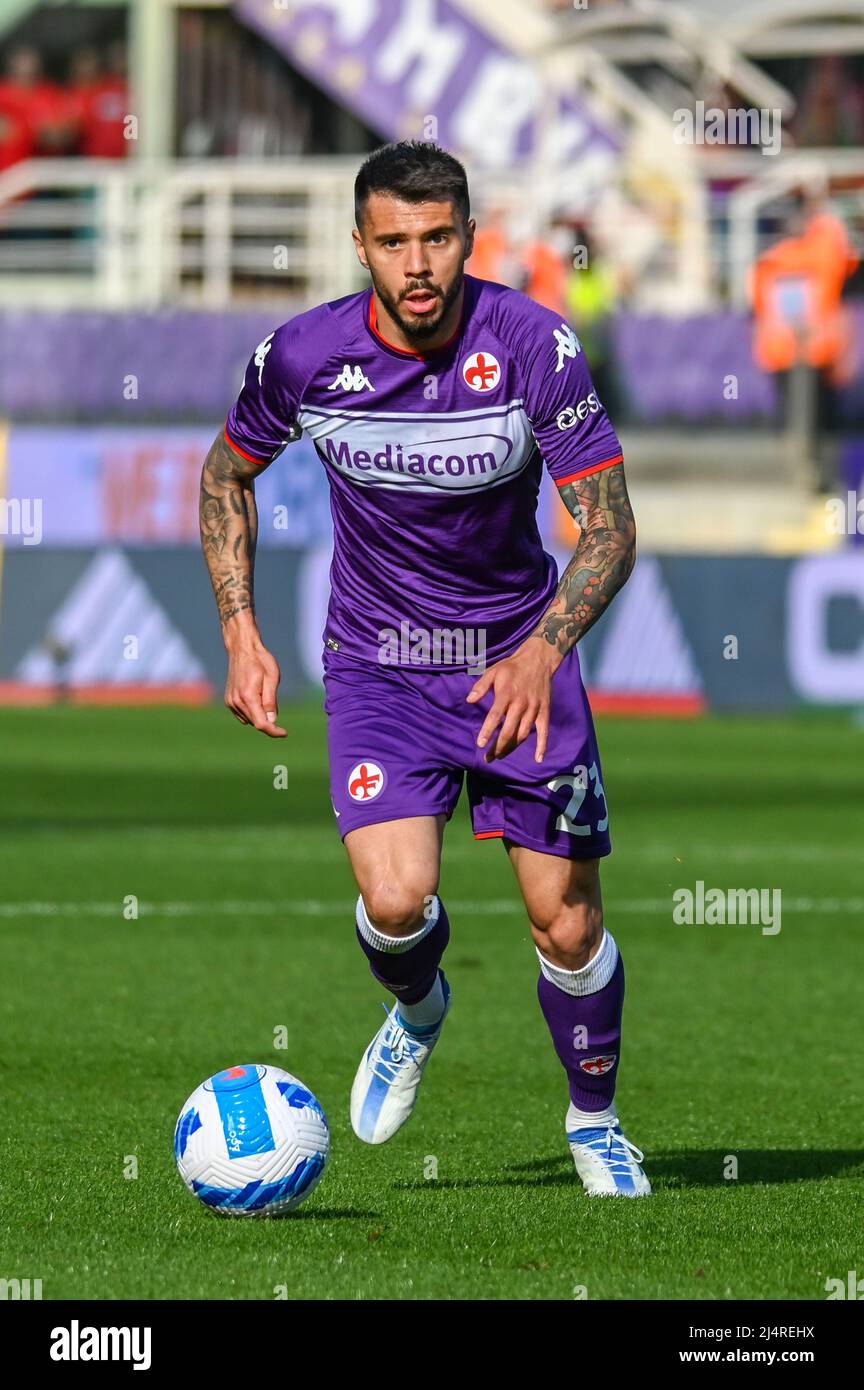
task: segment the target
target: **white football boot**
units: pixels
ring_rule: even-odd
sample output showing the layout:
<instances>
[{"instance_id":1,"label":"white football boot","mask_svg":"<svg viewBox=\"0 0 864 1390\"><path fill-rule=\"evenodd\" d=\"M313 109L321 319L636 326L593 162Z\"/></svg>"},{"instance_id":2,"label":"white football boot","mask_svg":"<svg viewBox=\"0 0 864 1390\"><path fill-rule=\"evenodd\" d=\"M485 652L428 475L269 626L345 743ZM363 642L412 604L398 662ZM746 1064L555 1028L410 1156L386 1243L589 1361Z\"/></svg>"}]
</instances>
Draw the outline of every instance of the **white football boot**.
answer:
<instances>
[{"instance_id":1,"label":"white football boot","mask_svg":"<svg viewBox=\"0 0 864 1390\"><path fill-rule=\"evenodd\" d=\"M620 1196L635 1197L651 1195L650 1183L640 1164L645 1155L624 1136L617 1118L606 1121L596 1128L584 1127L584 1121L573 1116L572 1105L565 1120L565 1128L576 1168L586 1193L593 1196Z\"/></svg>"},{"instance_id":2,"label":"white football boot","mask_svg":"<svg viewBox=\"0 0 864 1390\"><path fill-rule=\"evenodd\" d=\"M351 1093L351 1124L357 1137L370 1144L381 1144L390 1139L411 1116L424 1069L439 1037L451 1003L451 991L443 971L439 969L445 1001L444 1011L433 1031L420 1035L411 1033L398 1017L398 1001L389 1012L386 1020L366 1051L355 1077Z\"/></svg>"}]
</instances>

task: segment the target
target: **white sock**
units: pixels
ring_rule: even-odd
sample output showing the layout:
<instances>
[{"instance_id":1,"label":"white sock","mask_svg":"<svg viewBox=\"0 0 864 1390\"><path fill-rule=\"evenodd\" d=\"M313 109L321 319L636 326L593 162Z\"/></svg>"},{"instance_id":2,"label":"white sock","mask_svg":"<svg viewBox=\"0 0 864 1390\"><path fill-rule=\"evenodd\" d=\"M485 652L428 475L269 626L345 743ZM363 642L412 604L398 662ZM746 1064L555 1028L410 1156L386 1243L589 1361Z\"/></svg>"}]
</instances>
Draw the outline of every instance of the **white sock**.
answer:
<instances>
[{"instance_id":1,"label":"white sock","mask_svg":"<svg viewBox=\"0 0 864 1390\"><path fill-rule=\"evenodd\" d=\"M581 997L599 991L610 981L617 965L618 957L618 948L611 934L605 928L598 953L583 967L575 971L568 971L547 960L535 946L539 960L542 974L551 982L571 996Z\"/></svg>"},{"instance_id":2,"label":"white sock","mask_svg":"<svg viewBox=\"0 0 864 1390\"><path fill-rule=\"evenodd\" d=\"M356 922L361 935L373 948L384 952L399 953L409 950L420 942L437 924L439 899L436 897L429 916L415 933L407 936L393 936L380 932L370 921L361 895L358 899L356 910Z\"/></svg>"},{"instance_id":3,"label":"white sock","mask_svg":"<svg viewBox=\"0 0 864 1390\"><path fill-rule=\"evenodd\" d=\"M565 1122L566 1132L584 1128L603 1128L609 1123L615 1123L618 1119L617 1111L614 1104L599 1112L582 1111L571 1102Z\"/></svg>"},{"instance_id":4,"label":"white sock","mask_svg":"<svg viewBox=\"0 0 864 1390\"><path fill-rule=\"evenodd\" d=\"M440 973L436 973L435 982L429 992L423 999L411 1004L398 1001L398 1013L404 1023L418 1027L429 1027L439 1022L444 1012L445 1000Z\"/></svg>"}]
</instances>

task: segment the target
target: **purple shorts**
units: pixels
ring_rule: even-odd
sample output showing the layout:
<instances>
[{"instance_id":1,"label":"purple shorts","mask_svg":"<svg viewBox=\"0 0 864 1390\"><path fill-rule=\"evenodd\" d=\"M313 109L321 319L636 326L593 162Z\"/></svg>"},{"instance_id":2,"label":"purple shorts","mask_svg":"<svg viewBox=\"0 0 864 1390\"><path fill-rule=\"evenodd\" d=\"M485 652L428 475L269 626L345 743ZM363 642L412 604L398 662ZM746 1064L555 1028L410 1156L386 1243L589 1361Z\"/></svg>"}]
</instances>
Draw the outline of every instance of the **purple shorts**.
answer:
<instances>
[{"instance_id":1,"label":"purple shorts","mask_svg":"<svg viewBox=\"0 0 864 1390\"><path fill-rule=\"evenodd\" d=\"M493 700L492 690L476 705L465 701L478 676L462 670L445 672L363 663L324 649L324 677L333 806L342 838L358 827L410 817L443 814L449 819L455 808L466 776L475 838L505 838L524 847L569 858L594 858L610 854L608 815L593 720L577 662L567 659L553 677L551 727L544 763L535 763L536 731L507 757L487 765L475 741Z\"/></svg>"}]
</instances>

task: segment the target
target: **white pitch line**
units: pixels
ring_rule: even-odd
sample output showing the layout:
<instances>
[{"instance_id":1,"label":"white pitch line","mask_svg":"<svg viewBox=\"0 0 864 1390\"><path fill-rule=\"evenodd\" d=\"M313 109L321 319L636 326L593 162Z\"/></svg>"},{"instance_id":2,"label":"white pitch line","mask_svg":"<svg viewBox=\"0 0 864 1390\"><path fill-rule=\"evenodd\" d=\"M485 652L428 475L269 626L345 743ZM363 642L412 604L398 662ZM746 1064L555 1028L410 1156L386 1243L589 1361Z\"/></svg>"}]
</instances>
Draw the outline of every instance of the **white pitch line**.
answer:
<instances>
[{"instance_id":1,"label":"white pitch line","mask_svg":"<svg viewBox=\"0 0 864 1390\"><path fill-rule=\"evenodd\" d=\"M137 905L137 917L250 917L328 916L335 919L354 916L354 900L330 901L315 899L278 901L259 900L241 901L177 901L155 902L140 900ZM78 918L95 917L125 919L123 898L112 901L86 902L63 902L33 901L0 904L0 918ZM864 913L864 898L791 898L783 896L782 912L850 915ZM493 900L475 901L446 899L448 912L463 915L495 916L508 914L525 916L524 906L515 900ZM613 919L616 914L671 915L674 905L670 894L669 898L607 900L607 916Z\"/></svg>"},{"instance_id":2,"label":"white pitch line","mask_svg":"<svg viewBox=\"0 0 864 1390\"><path fill-rule=\"evenodd\" d=\"M677 864L687 867L704 861L713 865L754 863L765 869L775 862L815 863L846 862L858 864L861 859L860 845L815 845L811 842L788 842L775 846L688 842L671 840L663 843L631 844L619 848L614 862L642 862L659 866ZM224 862L295 864L320 863L330 866L344 863L344 853L336 836L331 842L282 839L273 834L240 828L242 843L236 843L237 829L205 832L197 830L188 836L191 843L183 844L183 857L188 861L210 861L215 853ZM187 836L185 830L167 831L161 828L124 826L118 830L94 831L88 826L63 831L65 840L80 839L75 848L76 858L104 858L106 852L105 837L110 836L112 846L127 838L134 841L137 864L163 856L165 843L174 847ZM477 863L477 854L495 853L475 844L469 834L467 840L457 840L455 836L444 843L444 864ZM25 833L31 843L35 833L31 827Z\"/></svg>"}]
</instances>

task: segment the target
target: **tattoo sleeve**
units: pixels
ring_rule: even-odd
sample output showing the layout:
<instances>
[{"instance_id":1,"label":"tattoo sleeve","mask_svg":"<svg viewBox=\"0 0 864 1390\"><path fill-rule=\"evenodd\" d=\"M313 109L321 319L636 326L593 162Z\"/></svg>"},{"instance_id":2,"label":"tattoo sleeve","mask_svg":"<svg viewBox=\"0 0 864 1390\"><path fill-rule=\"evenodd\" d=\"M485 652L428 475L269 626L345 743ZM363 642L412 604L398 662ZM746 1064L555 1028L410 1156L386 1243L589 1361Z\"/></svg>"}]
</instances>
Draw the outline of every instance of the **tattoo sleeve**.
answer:
<instances>
[{"instance_id":1,"label":"tattoo sleeve","mask_svg":"<svg viewBox=\"0 0 864 1390\"><path fill-rule=\"evenodd\" d=\"M254 491L254 478L265 467L245 459L230 447L222 435L212 445L204 464L201 480L199 514L201 540L222 624L244 609L254 610L253 581L258 522Z\"/></svg>"},{"instance_id":2,"label":"tattoo sleeve","mask_svg":"<svg viewBox=\"0 0 864 1390\"><path fill-rule=\"evenodd\" d=\"M574 554L562 576L553 602L534 632L566 655L596 621L628 578L635 562L635 524L626 485L621 463L563 486L560 495L580 529L580 537Z\"/></svg>"}]
</instances>

